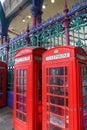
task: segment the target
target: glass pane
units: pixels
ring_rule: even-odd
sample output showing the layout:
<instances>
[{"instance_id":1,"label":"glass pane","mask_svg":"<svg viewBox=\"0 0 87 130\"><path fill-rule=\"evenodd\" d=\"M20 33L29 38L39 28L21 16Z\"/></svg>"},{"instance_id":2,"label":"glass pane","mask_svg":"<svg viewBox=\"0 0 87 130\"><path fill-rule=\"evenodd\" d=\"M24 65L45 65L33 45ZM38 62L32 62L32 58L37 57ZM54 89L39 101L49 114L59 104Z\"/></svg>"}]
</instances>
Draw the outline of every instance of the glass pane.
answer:
<instances>
[{"instance_id":1,"label":"glass pane","mask_svg":"<svg viewBox=\"0 0 87 130\"><path fill-rule=\"evenodd\" d=\"M87 86L86 86L82 88L83 90L83 96L87 95Z\"/></svg>"},{"instance_id":2,"label":"glass pane","mask_svg":"<svg viewBox=\"0 0 87 130\"><path fill-rule=\"evenodd\" d=\"M57 97L51 96L50 97L50 102L53 104L64 106L64 98Z\"/></svg>"},{"instance_id":3,"label":"glass pane","mask_svg":"<svg viewBox=\"0 0 87 130\"><path fill-rule=\"evenodd\" d=\"M26 97L23 98L23 103L26 104Z\"/></svg>"},{"instance_id":4,"label":"glass pane","mask_svg":"<svg viewBox=\"0 0 87 130\"><path fill-rule=\"evenodd\" d=\"M68 87L66 87L66 96L68 96Z\"/></svg>"},{"instance_id":5,"label":"glass pane","mask_svg":"<svg viewBox=\"0 0 87 130\"><path fill-rule=\"evenodd\" d=\"M20 104L20 111L24 112L23 111L23 106L24 105Z\"/></svg>"},{"instance_id":6,"label":"glass pane","mask_svg":"<svg viewBox=\"0 0 87 130\"><path fill-rule=\"evenodd\" d=\"M87 78L83 78L82 80L82 84L83 86L87 85Z\"/></svg>"},{"instance_id":7,"label":"glass pane","mask_svg":"<svg viewBox=\"0 0 87 130\"><path fill-rule=\"evenodd\" d=\"M57 125L63 127L64 127L64 119L61 118L53 115L51 113L50 116L50 122L56 125L57 127Z\"/></svg>"},{"instance_id":8,"label":"glass pane","mask_svg":"<svg viewBox=\"0 0 87 130\"><path fill-rule=\"evenodd\" d=\"M68 99L66 99L66 105L68 108Z\"/></svg>"},{"instance_id":9,"label":"glass pane","mask_svg":"<svg viewBox=\"0 0 87 130\"><path fill-rule=\"evenodd\" d=\"M65 84L68 88L68 78L65 78Z\"/></svg>"},{"instance_id":10,"label":"glass pane","mask_svg":"<svg viewBox=\"0 0 87 130\"><path fill-rule=\"evenodd\" d=\"M50 130L64 130L54 125L50 124Z\"/></svg>"},{"instance_id":11,"label":"glass pane","mask_svg":"<svg viewBox=\"0 0 87 130\"><path fill-rule=\"evenodd\" d=\"M50 78L50 83L51 85L55 85L64 86L64 78L59 78L61 77L57 78L56 77L54 78Z\"/></svg>"},{"instance_id":12,"label":"glass pane","mask_svg":"<svg viewBox=\"0 0 87 130\"><path fill-rule=\"evenodd\" d=\"M86 96L84 97L83 98L83 105L87 104L87 96Z\"/></svg>"},{"instance_id":13,"label":"glass pane","mask_svg":"<svg viewBox=\"0 0 87 130\"><path fill-rule=\"evenodd\" d=\"M60 88L51 86L50 89L50 93L53 94L64 96L64 88Z\"/></svg>"},{"instance_id":14,"label":"glass pane","mask_svg":"<svg viewBox=\"0 0 87 130\"><path fill-rule=\"evenodd\" d=\"M49 75L64 75L64 68L62 67L58 68L50 68L49 71Z\"/></svg>"},{"instance_id":15,"label":"glass pane","mask_svg":"<svg viewBox=\"0 0 87 130\"><path fill-rule=\"evenodd\" d=\"M23 70L20 70L19 76L23 76Z\"/></svg>"},{"instance_id":16,"label":"glass pane","mask_svg":"<svg viewBox=\"0 0 87 130\"><path fill-rule=\"evenodd\" d=\"M82 74L83 76L87 75L87 68L82 68Z\"/></svg>"},{"instance_id":17,"label":"glass pane","mask_svg":"<svg viewBox=\"0 0 87 130\"><path fill-rule=\"evenodd\" d=\"M23 108L23 112L26 113L26 105L24 105Z\"/></svg>"},{"instance_id":18,"label":"glass pane","mask_svg":"<svg viewBox=\"0 0 87 130\"><path fill-rule=\"evenodd\" d=\"M27 116L23 115L23 121L26 122L26 117Z\"/></svg>"},{"instance_id":19,"label":"glass pane","mask_svg":"<svg viewBox=\"0 0 87 130\"><path fill-rule=\"evenodd\" d=\"M20 88L20 94L24 93L23 92L23 88L20 86L19 90Z\"/></svg>"},{"instance_id":20,"label":"glass pane","mask_svg":"<svg viewBox=\"0 0 87 130\"><path fill-rule=\"evenodd\" d=\"M63 116L64 116L64 109L60 108L56 106L50 106L50 112L51 112L58 115Z\"/></svg>"},{"instance_id":21,"label":"glass pane","mask_svg":"<svg viewBox=\"0 0 87 130\"><path fill-rule=\"evenodd\" d=\"M22 103L23 102L23 98L20 94L19 99L19 101Z\"/></svg>"},{"instance_id":22,"label":"glass pane","mask_svg":"<svg viewBox=\"0 0 87 130\"><path fill-rule=\"evenodd\" d=\"M26 86L26 78L24 78L24 86Z\"/></svg>"},{"instance_id":23,"label":"glass pane","mask_svg":"<svg viewBox=\"0 0 87 130\"><path fill-rule=\"evenodd\" d=\"M16 116L18 119L18 112L16 110Z\"/></svg>"},{"instance_id":24,"label":"glass pane","mask_svg":"<svg viewBox=\"0 0 87 130\"><path fill-rule=\"evenodd\" d=\"M24 70L24 76L26 79L26 70Z\"/></svg>"},{"instance_id":25,"label":"glass pane","mask_svg":"<svg viewBox=\"0 0 87 130\"><path fill-rule=\"evenodd\" d=\"M21 78L19 78L19 85L22 85L23 83L23 79Z\"/></svg>"},{"instance_id":26,"label":"glass pane","mask_svg":"<svg viewBox=\"0 0 87 130\"><path fill-rule=\"evenodd\" d=\"M68 75L68 69L69 68L65 67L65 75Z\"/></svg>"},{"instance_id":27,"label":"glass pane","mask_svg":"<svg viewBox=\"0 0 87 130\"><path fill-rule=\"evenodd\" d=\"M23 114L19 113L19 119L22 120L22 115Z\"/></svg>"}]
</instances>

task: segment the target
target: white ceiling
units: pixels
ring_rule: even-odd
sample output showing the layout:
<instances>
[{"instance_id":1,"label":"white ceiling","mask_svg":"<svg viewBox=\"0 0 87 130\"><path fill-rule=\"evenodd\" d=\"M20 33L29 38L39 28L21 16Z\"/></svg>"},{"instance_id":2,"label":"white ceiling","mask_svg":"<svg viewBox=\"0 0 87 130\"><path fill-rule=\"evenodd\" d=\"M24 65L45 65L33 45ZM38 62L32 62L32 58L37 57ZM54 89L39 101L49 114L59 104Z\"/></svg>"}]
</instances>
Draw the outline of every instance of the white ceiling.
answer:
<instances>
[{"instance_id":1,"label":"white ceiling","mask_svg":"<svg viewBox=\"0 0 87 130\"><path fill-rule=\"evenodd\" d=\"M27 24L28 22L31 29L32 23L32 17L30 18L26 17L30 15L31 15L30 10L30 9L32 5L29 6L25 9L21 11L21 13L16 16L11 23L9 27L10 32L9 34L10 38L12 38L16 36L15 34L17 34L17 35L22 33L22 32L26 31ZM64 0L55 0L55 3L51 3L51 0L44 0L44 5L47 7L44 9L43 10L42 20L47 20L47 18L52 17L57 13L63 13L64 7ZM76 0L67 0L69 10L72 6L74 4L72 3ZM23 18L25 19L25 23L22 22ZM77 0L75 1L79 2L79 0Z\"/></svg>"}]
</instances>

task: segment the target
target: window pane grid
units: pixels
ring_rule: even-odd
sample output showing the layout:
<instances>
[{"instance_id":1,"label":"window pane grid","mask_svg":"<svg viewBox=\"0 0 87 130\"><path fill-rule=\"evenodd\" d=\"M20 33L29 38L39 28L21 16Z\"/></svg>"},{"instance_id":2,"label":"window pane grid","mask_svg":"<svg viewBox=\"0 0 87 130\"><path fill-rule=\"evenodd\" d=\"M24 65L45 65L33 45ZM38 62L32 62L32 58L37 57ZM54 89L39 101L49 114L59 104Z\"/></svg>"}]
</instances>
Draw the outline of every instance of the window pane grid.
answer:
<instances>
[{"instance_id":1,"label":"window pane grid","mask_svg":"<svg viewBox=\"0 0 87 130\"><path fill-rule=\"evenodd\" d=\"M16 118L24 122L26 122L26 88L27 84L26 81L27 83L26 78L26 74L27 74L25 69L21 70L22 69L16 71L16 73L17 78L16 79Z\"/></svg>"},{"instance_id":2,"label":"window pane grid","mask_svg":"<svg viewBox=\"0 0 87 130\"><path fill-rule=\"evenodd\" d=\"M46 71L46 81L47 95L46 93L47 97L47 130L53 130L52 127L55 129L59 129L60 130L60 128L62 128L61 130L63 130L65 127L65 125L67 129L68 127L69 118L68 111L68 68L66 67L56 67L54 68L47 68ZM51 127L48 125L53 124L53 126Z\"/></svg>"}]
</instances>

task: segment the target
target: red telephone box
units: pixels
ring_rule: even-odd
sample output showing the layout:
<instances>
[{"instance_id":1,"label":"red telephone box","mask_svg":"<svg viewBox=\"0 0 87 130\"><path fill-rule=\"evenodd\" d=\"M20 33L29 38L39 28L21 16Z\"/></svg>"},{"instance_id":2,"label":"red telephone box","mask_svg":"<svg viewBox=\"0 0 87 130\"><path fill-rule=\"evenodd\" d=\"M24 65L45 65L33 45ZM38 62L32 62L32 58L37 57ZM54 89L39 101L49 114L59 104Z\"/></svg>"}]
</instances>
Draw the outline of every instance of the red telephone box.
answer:
<instances>
[{"instance_id":1,"label":"red telephone box","mask_svg":"<svg viewBox=\"0 0 87 130\"><path fill-rule=\"evenodd\" d=\"M47 51L43 54L42 73L42 101L43 107L42 112L43 110L42 122L43 122L42 126L43 130L87 130L87 56L83 49L79 47L74 47L63 46L59 47L53 48Z\"/></svg>"},{"instance_id":2,"label":"red telephone box","mask_svg":"<svg viewBox=\"0 0 87 130\"><path fill-rule=\"evenodd\" d=\"M7 67L6 63L5 63L1 61L0 62L0 107L4 106L5 104L6 106L6 87L7 83L6 85L6 79Z\"/></svg>"},{"instance_id":3,"label":"red telephone box","mask_svg":"<svg viewBox=\"0 0 87 130\"><path fill-rule=\"evenodd\" d=\"M41 130L42 128L42 81L42 53L46 50L43 48L38 47L34 47L30 48L28 47L26 48L20 49L15 55L15 59L14 76L14 130Z\"/></svg>"}]
</instances>

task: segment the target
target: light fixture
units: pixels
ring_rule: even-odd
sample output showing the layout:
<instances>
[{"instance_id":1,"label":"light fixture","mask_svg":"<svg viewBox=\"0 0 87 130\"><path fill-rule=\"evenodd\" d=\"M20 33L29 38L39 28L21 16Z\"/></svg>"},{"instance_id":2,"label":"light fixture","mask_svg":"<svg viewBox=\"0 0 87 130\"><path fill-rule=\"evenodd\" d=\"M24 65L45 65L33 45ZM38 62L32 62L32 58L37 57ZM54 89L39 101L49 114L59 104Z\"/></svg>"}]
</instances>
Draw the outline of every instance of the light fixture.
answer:
<instances>
[{"instance_id":1,"label":"light fixture","mask_svg":"<svg viewBox=\"0 0 87 130\"><path fill-rule=\"evenodd\" d=\"M32 17L30 15L26 17L30 19Z\"/></svg>"},{"instance_id":2,"label":"light fixture","mask_svg":"<svg viewBox=\"0 0 87 130\"><path fill-rule=\"evenodd\" d=\"M51 0L51 3L55 3L55 0Z\"/></svg>"},{"instance_id":3,"label":"light fixture","mask_svg":"<svg viewBox=\"0 0 87 130\"><path fill-rule=\"evenodd\" d=\"M44 5L41 7L44 9L47 7Z\"/></svg>"},{"instance_id":4,"label":"light fixture","mask_svg":"<svg viewBox=\"0 0 87 130\"><path fill-rule=\"evenodd\" d=\"M25 19L23 17L22 22L25 22Z\"/></svg>"}]
</instances>

